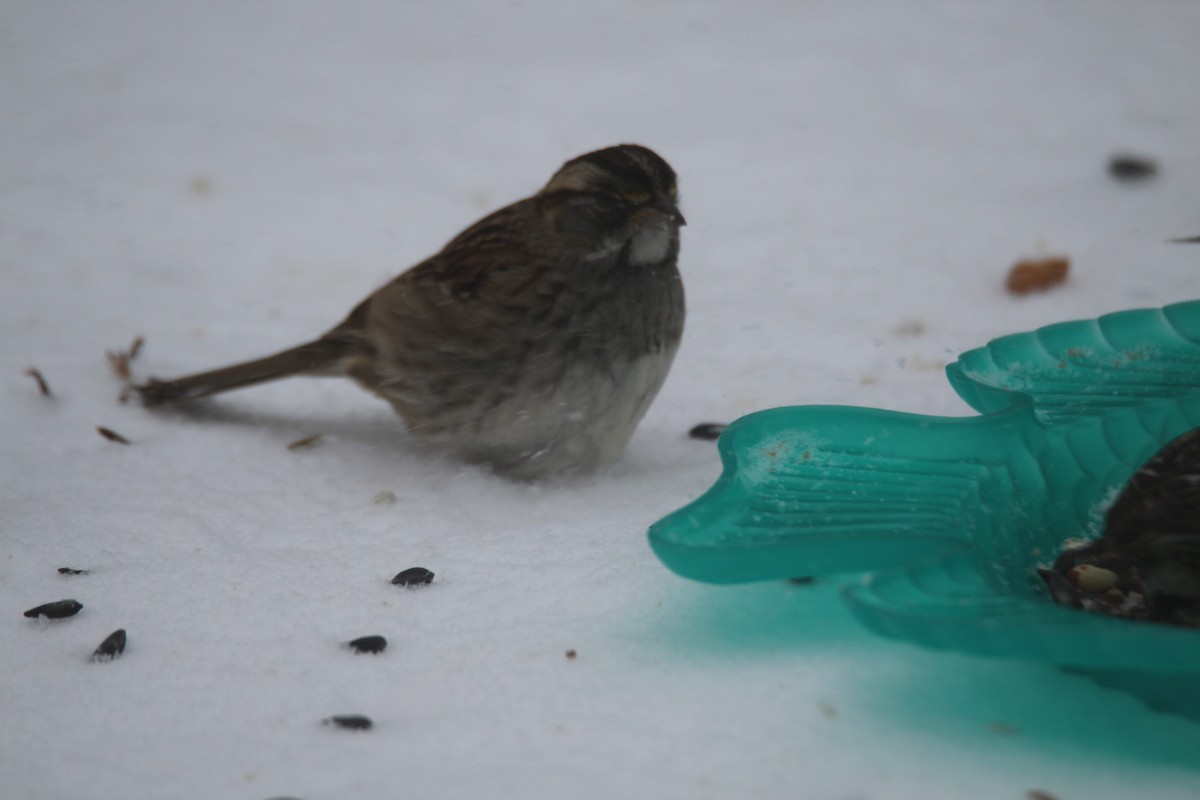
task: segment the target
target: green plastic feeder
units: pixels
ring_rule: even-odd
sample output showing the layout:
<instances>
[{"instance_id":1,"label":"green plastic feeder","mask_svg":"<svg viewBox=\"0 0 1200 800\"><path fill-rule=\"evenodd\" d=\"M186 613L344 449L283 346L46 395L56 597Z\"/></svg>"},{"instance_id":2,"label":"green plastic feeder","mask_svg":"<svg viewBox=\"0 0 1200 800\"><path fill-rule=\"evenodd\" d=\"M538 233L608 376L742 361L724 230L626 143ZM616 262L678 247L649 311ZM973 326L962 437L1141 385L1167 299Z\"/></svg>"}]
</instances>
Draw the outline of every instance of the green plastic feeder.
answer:
<instances>
[{"instance_id":1,"label":"green plastic feeder","mask_svg":"<svg viewBox=\"0 0 1200 800\"><path fill-rule=\"evenodd\" d=\"M876 633L932 647L1057 664L1137 695L1151 706L1200 719L1200 631L1120 619L1056 606L1035 570L1052 562L1067 540L1098 536L1106 509L1135 470L1173 438L1200 425L1200 300L1155 309L1133 310L1007 336L964 354L946 369L952 387L981 417L936 417L851 407L815 406L782 408L751 414L731 424L718 442L724 473L706 494L650 527L650 545L666 565L683 577L725 583L868 571L863 581L844 590L844 598L860 621Z\"/></svg>"}]
</instances>

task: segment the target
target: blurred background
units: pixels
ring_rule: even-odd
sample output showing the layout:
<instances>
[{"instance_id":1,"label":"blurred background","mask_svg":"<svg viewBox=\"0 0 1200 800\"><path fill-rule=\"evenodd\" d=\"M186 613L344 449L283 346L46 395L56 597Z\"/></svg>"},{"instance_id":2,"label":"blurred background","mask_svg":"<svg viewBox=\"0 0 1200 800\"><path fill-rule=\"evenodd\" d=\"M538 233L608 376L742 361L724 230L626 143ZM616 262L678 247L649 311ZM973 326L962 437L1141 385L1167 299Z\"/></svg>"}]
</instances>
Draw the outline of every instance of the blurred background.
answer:
<instances>
[{"instance_id":1,"label":"blurred background","mask_svg":"<svg viewBox=\"0 0 1200 800\"><path fill-rule=\"evenodd\" d=\"M969 414L944 380L943 365L994 337L1069 319L1196 298L1200 247L1165 242L1200 233L1200 4L1179 2L612 2L32 2L0 1L0 513L0 779L13 797L386 796L603 797L1021 798L1033 788L1070 798L1197 796L1197 727L1053 670L922 651L859 631L837 599L837 585L706 587L670 575L645 547L645 527L703 492L721 472L714 448L685 438L689 427L779 405L842 403L935 414ZM566 158L619 141L650 145L677 169L686 219L681 264L690 307L685 339L671 376L624 458L606 474L571 485L519 486L412 449L388 408L346 382L293 381L225 398L195 415L154 415L121 403L103 353L145 335L135 374L173 375L271 352L326 330L375 287L432 253L475 218L537 190ZM1047 255L1070 258L1066 283L1021 297L1004 289L1013 262ZM17 611L73 595L88 609L69 624L37 626ZM365 663L337 650L338 641L370 632L390 636L390 655ZM384 579L416 561L440 574L428 593L398 594ZM92 647L118 626L129 628L130 652L102 669L84 662ZM320 728L319 719L344 710L371 714L377 729L358 736ZM1119 181L1107 168L1118 152L1149 158L1158 170L1145 180ZM39 367L56 394L46 403L22 369ZM313 452L288 453L286 443L315 432L326 436ZM88 581L63 584L58 566L90 566ZM94 435L105 424L135 441L123 449ZM394 507L370 502L381 490L396 494Z\"/></svg>"}]
</instances>

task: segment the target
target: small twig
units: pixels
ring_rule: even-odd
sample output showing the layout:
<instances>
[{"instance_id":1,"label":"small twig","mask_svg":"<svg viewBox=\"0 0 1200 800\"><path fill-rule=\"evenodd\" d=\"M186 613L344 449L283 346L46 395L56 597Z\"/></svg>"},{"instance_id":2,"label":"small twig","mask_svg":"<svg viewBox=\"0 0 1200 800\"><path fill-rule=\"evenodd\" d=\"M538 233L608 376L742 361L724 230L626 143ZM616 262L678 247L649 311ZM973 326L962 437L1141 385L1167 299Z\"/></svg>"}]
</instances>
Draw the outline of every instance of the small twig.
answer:
<instances>
[{"instance_id":1,"label":"small twig","mask_svg":"<svg viewBox=\"0 0 1200 800\"><path fill-rule=\"evenodd\" d=\"M34 379L37 383L40 394L45 397L51 397L52 393L47 382L41 372L36 367L30 367L23 372L23 374Z\"/></svg>"},{"instance_id":2,"label":"small twig","mask_svg":"<svg viewBox=\"0 0 1200 800\"><path fill-rule=\"evenodd\" d=\"M130 445L131 444L130 440L110 429L99 425L96 429L99 434L103 436L107 440L126 445Z\"/></svg>"},{"instance_id":3,"label":"small twig","mask_svg":"<svg viewBox=\"0 0 1200 800\"><path fill-rule=\"evenodd\" d=\"M127 350L106 351L106 356L111 368L119 379L126 382L131 380L130 362L137 357L144 343L144 337L136 336Z\"/></svg>"},{"instance_id":4,"label":"small twig","mask_svg":"<svg viewBox=\"0 0 1200 800\"><path fill-rule=\"evenodd\" d=\"M117 377L121 380L127 382L131 379L131 374L129 366L128 354L124 351L106 351L106 356L110 366Z\"/></svg>"},{"instance_id":5,"label":"small twig","mask_svg":"<svg viewBox=\"0 0 1200 800\"><path fill-rule=\"evenodd\" d=\"M323 435L318 433L313 435L308 436L295 441L287 445L288 450L294 451L310 447L316 444L322 439Z\"/></svg>"}]
</instances>

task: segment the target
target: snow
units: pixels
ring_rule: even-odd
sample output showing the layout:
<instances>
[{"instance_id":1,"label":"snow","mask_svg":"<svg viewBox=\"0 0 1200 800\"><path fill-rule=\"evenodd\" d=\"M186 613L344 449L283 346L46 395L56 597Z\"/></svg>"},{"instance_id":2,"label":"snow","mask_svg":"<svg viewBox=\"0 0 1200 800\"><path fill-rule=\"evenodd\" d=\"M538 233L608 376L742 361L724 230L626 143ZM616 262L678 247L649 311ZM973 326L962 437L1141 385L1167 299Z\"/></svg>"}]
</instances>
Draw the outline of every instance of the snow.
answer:
<instances>
[{"instance_id":1,"label":"snow","mask_svg":"<svg viewBox=\"0 0 1200 800\"><path fill-rule=\"evenodd\" d=\"M838 601L839 582L708 587L673 576L649 552L646 526L702 493L720 473L713 445L685 438L689 427L780 404L843 403L939 414L969 414L940 371L958 353L1006 332L1200 296L1199 247L1164 242L1199 233L1200 4L1172 2L948 2L278 3L0 2L0 665L0 786L9 798L521 797L526 798L1021 798L1034 787L1063 798L1194 798L1200 791L1200 727L1048 667L926 651L866 634ZM145 335L135 374L168 376L268 353L327 330L375 286L429 254L482 213L534 191L568 157L623 140L653 146L681 175L688 327L674 370L623 458L603 475L567 482L521 485L416 449L385 405L347 382L296 380L235 393L190 410L157 414L122 403L103 353ZM1017 259L1042 253L1073 259L1067 284L1018 299L1003 292L1004 272ZM1156 158L1162 174L1137 185L1107 176L1106 159L1124 149ZM67 597L85 604L77 618L53 622L25 620L22 610ZM87 663L90 652L117 627L129 631L128 650L112 663ZM431 586L402 590L388 579L411 565L438 573ZM362 734L319 724L337 713L367 713L376 727ZM353 655L341 643L371 633L389 638L384 655ZM23 369L39 367L55 395L44 399ZM99 424L130 438L130 447L101 439ZM287 443L318 432L315 446L289 452Z\"/></svg>"}]
</instances>

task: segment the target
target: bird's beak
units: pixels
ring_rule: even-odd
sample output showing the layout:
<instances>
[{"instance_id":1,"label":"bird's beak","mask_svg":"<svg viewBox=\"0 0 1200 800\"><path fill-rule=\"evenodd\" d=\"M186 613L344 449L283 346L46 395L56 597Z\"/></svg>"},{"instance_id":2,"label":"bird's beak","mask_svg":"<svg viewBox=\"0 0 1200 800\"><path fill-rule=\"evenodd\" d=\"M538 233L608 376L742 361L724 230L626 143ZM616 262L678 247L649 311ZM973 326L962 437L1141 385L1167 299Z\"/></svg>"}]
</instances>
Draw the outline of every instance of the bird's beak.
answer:
<instances>
[{"instance_id":1,"label":"bird's beak","mask_svg":"<svg viewBox=\"0 0 1200 800\"><path fill-rule=\"evenodd\" d=\"M687 222L675 203L669 198L664 195L658 195L650 207L665 216L675 224L679 226L685 226Z\"/></svg>"}]
</instances>

